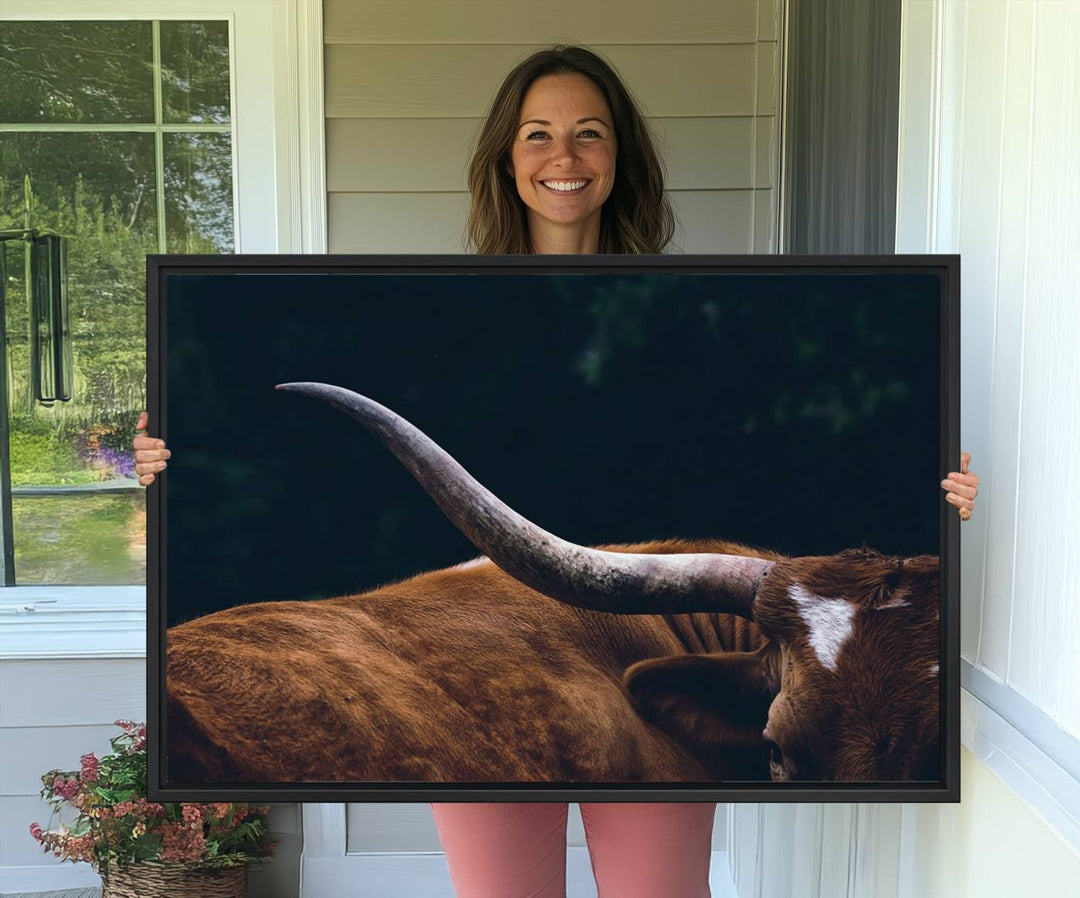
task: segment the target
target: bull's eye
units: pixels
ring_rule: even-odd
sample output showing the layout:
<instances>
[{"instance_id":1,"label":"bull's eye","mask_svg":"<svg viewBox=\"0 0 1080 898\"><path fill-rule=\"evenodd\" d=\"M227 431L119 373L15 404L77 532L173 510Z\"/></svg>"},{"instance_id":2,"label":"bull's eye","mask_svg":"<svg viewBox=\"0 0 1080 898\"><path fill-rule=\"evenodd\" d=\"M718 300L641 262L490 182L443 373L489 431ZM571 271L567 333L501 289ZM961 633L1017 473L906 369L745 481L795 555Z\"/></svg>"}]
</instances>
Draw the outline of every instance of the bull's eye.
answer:
<instances>
[{"instance_id":1,"label":"bull's eye","mask_svg":"<svg viewBox=\"0 0 1080 898\"><path fill-rule=\"evenodd\" d=\"M775 742L768 740L766 744L769 755L769 762L771 766L779 767L783 767L783 753L779 747Z\"/></svg>"}]
</instances>

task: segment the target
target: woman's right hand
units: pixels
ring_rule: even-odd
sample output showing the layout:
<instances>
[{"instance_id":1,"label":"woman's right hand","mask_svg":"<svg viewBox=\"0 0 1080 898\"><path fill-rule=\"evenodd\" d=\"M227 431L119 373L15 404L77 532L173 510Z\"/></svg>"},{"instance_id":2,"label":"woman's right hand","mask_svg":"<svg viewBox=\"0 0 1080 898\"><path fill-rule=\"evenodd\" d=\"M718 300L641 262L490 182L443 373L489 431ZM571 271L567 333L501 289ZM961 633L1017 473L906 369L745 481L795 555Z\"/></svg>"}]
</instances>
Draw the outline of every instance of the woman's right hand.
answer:
<instances>
[{"instance_id":1,"label":"woman's right hand","mask_svg":"<svg viewBox=\"0 0 1080 898\"><path fill-rule=\"evenodd\" d=\"M133 447L135 451L135 472L141 485L147 486L153 482L156 474L166 467L166 461L171 455L163 440L153 438L143 433L138 433L133 441ZM145 431L148 425L148 413L144 410L140 414L136 427L136 431Z\"/></svg>"}]
</instances>

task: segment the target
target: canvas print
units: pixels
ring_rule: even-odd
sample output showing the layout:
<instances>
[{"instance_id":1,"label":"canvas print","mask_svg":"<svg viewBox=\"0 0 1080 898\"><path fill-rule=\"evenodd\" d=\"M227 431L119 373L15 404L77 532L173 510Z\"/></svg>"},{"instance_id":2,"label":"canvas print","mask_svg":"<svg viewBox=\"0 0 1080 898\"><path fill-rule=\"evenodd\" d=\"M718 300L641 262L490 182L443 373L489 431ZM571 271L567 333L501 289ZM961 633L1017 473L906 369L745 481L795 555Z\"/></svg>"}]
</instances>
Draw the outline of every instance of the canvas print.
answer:
<instances>
[{"instance_id":1,"label":"canvas print","mask_svg":"<svg viewBox=\"0 0 1080 898\"><path fill-rule=\"evenodd\" d=\"M743 270L720 262L665 271L532 263L517 270L366 267L282 270L189 267L164 270L157 314L161 428L172 452L158 506L159 659L162 787L387 790L420 797L449 786L543 796L544 790L727 789L777 790L793 801L792 786L941 786L944 777L944 616L942 463L946 301L942 272L919 267Z\"/></svg>"}]
</instances>

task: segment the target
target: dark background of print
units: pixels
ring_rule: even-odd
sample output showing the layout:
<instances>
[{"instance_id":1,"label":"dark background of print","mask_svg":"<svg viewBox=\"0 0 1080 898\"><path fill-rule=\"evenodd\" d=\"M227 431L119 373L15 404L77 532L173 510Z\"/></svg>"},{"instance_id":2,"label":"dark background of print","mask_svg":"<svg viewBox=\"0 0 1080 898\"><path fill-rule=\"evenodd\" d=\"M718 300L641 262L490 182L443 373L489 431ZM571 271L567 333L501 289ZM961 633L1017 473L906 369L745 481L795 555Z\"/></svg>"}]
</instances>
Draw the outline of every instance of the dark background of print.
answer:
<instances>
[{"instance_id":1,"label":"dark background of print","mask_svg":"<svg viewBox=\"0 0 1080 898\"><path fill-rule=\"evenodd\" d=\"M345 386L381 402L426 432L512 508L559 536L585 545L678 537L717 537L803 556L867 545L890 554L937 554L939 547L939 279L928 274L401 274L184 274L168 276L164 348L167 412L167 625L245 602L347 595L478 555L409 475L360 425L324 403L273 389L285 381L320 381Z\"/></svg>"}]
</instances>

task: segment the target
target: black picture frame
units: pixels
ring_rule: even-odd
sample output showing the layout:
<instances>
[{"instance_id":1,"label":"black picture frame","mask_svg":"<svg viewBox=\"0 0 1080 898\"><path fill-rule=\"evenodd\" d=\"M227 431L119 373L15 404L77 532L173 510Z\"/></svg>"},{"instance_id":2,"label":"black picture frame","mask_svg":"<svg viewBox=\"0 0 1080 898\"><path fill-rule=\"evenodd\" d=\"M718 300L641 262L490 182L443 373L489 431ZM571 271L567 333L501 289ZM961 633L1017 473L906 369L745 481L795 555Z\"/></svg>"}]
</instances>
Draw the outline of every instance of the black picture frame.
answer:
<instances>
[{"instance_id":1,"label":"black picture frame","mask_svg":"<svg viewBox=\"0 0 1080 898\"><path fill-rule=\"evenodd\" d=\"M956 802L960 800L960 692L959 521L954 508L940 500L937 511L941 587L940 646L940 779L936 782L804 782L499 784L485 783L197 783L169 781L166 766L167 741L165 659L168 621L169 475L167 470L147 493L147 600L147 697L149 752L148 793L158 801L543 801ZM222 256L152 255L147 257L148 408L152 432L176 449L181 434L170 432L168 391L169 363L167 326L170 292L176 293L179 279L197 277L381 276L532 277L591 275L625 277L699 275L719 276L776 275L793 277L932 276L937 283L938 427L937 466L940 478L956 466L960 455L959 434L960 257L955 255L841 256L464 256L244 255ZM882 492L872 503L885 508L890 501L889 472L883 471ZM238 341L251 340L251 334L234 334ZM716 536L739 540L739 534L722 533ZM925 489L938 490L932 479Z\"/></svg>"}]
</instances>

